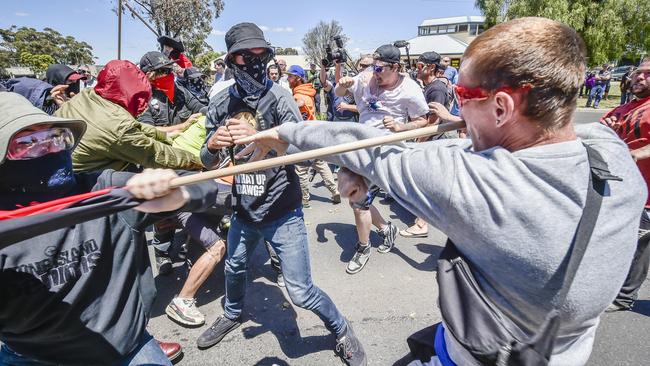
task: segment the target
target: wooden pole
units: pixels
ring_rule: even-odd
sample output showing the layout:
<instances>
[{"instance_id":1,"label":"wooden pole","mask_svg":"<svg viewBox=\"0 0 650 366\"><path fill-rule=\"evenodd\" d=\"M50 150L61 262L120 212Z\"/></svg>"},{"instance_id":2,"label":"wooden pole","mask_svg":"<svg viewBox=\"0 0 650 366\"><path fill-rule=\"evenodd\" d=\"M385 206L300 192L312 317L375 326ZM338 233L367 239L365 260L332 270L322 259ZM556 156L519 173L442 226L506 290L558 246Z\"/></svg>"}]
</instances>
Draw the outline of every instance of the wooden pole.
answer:
<instances>
[{"instance_id":1,"label":"wooden pole","mask_svg":"<svg viewBox=\"0 0 650 366\"><path fill-rule=\"evenodd\" d=\"M118 44L117 49L118 47L117 54L117 59L121 61L121 36L122 16L122 0L118 0Z\"/></svg>"},{"instance_id":2,"label":"wooden pole","mask_svg":"<svg viewBox=\"0 0 650 366\"><path fill-rule=\"evenodd\" d=\"M179 177L172 180L171 185L174 188L197 183L208 180L239 174L248 173L320 158L366 148L443 133L464 128L465 122L454 122L426 127L408 131L351 142L302 152L258 161L205 172L187 176Z\"/></svg>"}]
</instances>

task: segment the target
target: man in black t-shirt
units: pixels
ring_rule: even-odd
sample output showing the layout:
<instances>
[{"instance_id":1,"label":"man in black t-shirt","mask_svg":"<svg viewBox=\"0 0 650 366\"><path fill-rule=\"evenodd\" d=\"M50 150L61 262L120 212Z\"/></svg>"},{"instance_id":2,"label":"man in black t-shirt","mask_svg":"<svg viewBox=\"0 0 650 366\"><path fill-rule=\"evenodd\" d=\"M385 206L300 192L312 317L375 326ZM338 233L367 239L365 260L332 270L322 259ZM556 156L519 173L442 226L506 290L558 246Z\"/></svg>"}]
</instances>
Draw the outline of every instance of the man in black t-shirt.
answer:
<instances>
[{"instance_id":1,"label":"man in black t-shirt","mask_svg":"<svg viewBox=\"0 0 650 366\"><path fill-rule=\"evenodd\" d=\"M279 257L287 291L294 305L313 311L337 337L336 349L347 365L366 365L366 355L350 324L338 310L330 298L312 282L310 266L307 234L301 206L300 184L292 164L251 173L235 175L232 194L234 210L228 234L225 267L226 290L224 312L197 340L198 347L207 348L219 343L224 336L242 324L248 262L257 244L263 240L269 243ZM201 152L201 160L207 168L213 168L230 155L238 164L249 158L234 146L234 136L251 135L258 131L270 129L285 123L297 123L303 120L293 96L285 89L267 78L266 66L273 57L273 50L269 47L261 29L253 23L241 23L232 27L225 35L228 52L225 59L228 67L233 70L235 84L215 95L210 101L206 123L207 138Z\"/></svg>"},{"instance_id":2,"label":"man in black t-shirt","mask_svg":"<svg viewBox=\"0 0 650 366\"><path fill-rule=\"evenodd\" d=\"M424 86L424 93L427 103L436 102L441 104L449 109L452 101L451 83L444 75L446 67L440 63L441 56L435 52L424 52L418 59L417 65L418 71L418 77L422 82Z\"/></svg>"}]
</instances>

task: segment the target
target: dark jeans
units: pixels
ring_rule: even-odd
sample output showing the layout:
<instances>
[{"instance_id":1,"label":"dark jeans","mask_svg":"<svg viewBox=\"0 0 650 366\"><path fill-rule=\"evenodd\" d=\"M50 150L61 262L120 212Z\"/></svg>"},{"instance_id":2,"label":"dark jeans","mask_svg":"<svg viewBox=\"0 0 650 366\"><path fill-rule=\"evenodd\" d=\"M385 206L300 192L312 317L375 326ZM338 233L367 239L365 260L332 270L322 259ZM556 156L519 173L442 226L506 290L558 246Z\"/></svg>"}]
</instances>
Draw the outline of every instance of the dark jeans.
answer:
<instances>
[{"instance_id":1,"label":"dark jeans","mask_svg":"<svg viewBox=\"0 0 650 366\"><path fill-rule=\"evenodd\" d=\"M649 248L650 236L650 210L646 209L642 216L639 231L639 237L636 250L634 255L628 275L617 297L614 302L615 304L630 308L632 307L637 298L639 289L648 275L648 271L650 264L650 252Z\"/></svg>"},{"instance_id":2,"label":"dark jeans","mask_svg":"<svg viewBox=\"0 0 650 366\"><path fill-rule=\"evenodd\" d=\"M159 346L153 337L147 333L145 333L139 347L117 364L119 366L153 365L168 366L172 365ZM54 366L57 364L39 361L31 359L10 349L7 345L3 344L0 350L0 366ZM89 353L93 350L87 350Z\"/></svg>"},{"instance_id":3,"label":"dark jeans","mask_svg":"<svg viewBox=\"0 0 650 366\"><path fill-rule=\"evenodd\" d=\"M227 258L225 264L226 290L225 308L225 316L230 319L240 318L243 307L247 275L247 267L250 257L258 243L262 240L268 242L278 255L283 273L287 291L292 302L297 306L313 311L325 324L328 329L338 336L345 330L345 320L328 295L312 283L308 245L308 240L303 215L301 207L291 211L281 218L269 223L257 224L250 223L234 215L232 219L227 242Z\"/></svg>"},{"instance_id":4,"label":"dark jeans","mask_svg":"<svg viewBox=\"0 0 650 366\"><path fill-rule=\"evenodd\" d=\"M594 107L598 107L599 104L603 96L604 91L605 89L605 85L595 85L591 90L588 96L587 105L586 103L587 107L591 107L592 100L594 100Z\"/></svg>"}]
</instances>

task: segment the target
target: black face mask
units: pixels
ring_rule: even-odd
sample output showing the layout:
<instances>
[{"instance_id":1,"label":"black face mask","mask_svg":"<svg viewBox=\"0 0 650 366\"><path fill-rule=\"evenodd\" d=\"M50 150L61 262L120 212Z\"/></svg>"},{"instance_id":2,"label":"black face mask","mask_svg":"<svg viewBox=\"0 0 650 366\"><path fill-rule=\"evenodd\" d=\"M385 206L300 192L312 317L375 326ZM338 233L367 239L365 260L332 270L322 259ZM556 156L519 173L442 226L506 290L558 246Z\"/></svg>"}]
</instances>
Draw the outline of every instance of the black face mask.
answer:
<instances>
[{"instance_id":1,"label":"black face mask","mask_svg":"<svg viewBox=\"0 0 650 366\"><path fill-rule=\"evenodd\" d=\"M78 80L69 85L68 83L68 88L66 89L65 94L69 97L71 97L71 93L78 94L80 91L80 80Z\"/></svg>"},{"instance_id":2,"label":"black face mask","mask_svg":"<svg viewBox=\"0 0 650 366\"><path fill-rule=\"evenodd\" d=\"M0 184L0 206L6 210L16 209L16 205L26 206L34 202L45 202L76 193L77 185L72 166L71 150L65 150L57 153L48 154L39 158L26 160L6 160L0 166L0 174L3 178Z\"/></svg>"},{"instance_id":3,"label":"black face mask","mask_svg":"<svg viewBox=\"0 0 650 366\"><path fill-rule=\"evenodd\" d=\"M244 58L244 65L239 65L232 62L231 58L228 58L228 65L233 71L233 75L240 93L244 97L259 97L264 90L266 89L267 85L266 64L270 61L272 54L267 52L259 55L244 51L239 53Z\"/></svg>"}]
</instances>

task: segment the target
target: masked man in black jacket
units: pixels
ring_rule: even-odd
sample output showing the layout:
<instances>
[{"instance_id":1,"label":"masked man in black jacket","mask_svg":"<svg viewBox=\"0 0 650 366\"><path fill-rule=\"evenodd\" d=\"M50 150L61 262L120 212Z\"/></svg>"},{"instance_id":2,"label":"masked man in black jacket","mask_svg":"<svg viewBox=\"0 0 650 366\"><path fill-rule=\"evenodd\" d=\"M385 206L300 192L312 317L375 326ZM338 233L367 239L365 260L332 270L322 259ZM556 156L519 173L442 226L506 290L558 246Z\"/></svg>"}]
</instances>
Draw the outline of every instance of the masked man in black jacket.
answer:
<instances>
[{"instance_id":1,"label":"masked man in black jacket","mask_svg":"<svg viewBox=\"0 0 650 366\"><path fill-rule=\"evenodd\" d=\"M351 326L324 292L312 283L306 229L303 216L299 181L292 165L279 167L236 176L233 188L234 214L232 218L227 241L227 257L225 265L226 287L225 312L197 340L198 347L205 348L215 345L243 322L242 314L246 284L247 265L256 245L262 240L268 242L279 257L288 294L295 305L313 311L337 337L337 350L344 361L351 365L366 365L366 355ZM232 27L225 36L228 52L226 63L234 72L235 85L220 92L211 99L206 122L207 138L201 152L202 163L210 169L236 153L228 130L232 125L247 128L250 134L289 122L300 122L302 118L292 95L285 89L267 78L266 67L274 55L260 28L251 23L242 23Z\"/></svg>"},{"instance_id":2,"label":"masked man in black jacket","mask_svg":"<svg viewBox=\"0 0 650 366\"><path fill-rule=\"evenodd\" d=\"M53 117L34 107L23 97L11 92L0 92L0 173L3 177L0 187L0 210L13 210L19 207L110 187L123 186L137 198L149 200L132 209L67 227L0 248L0 340L3 344L0 350L0 364L65 365L139 365L144 364L171 365L161 348L173 351L176 356L180 354L180 346L176 344L158 344L146 330L155 293L155 288L143 230L155 221L182 211L204 210L215 203L217 187L213 181L177 189L170 189L170 181L177 175L171 170L149 170L138 175L110 170L94 174L74 174L72 167L71 152L86 130L86 122Z\"/></svg>"}]
</instances>

